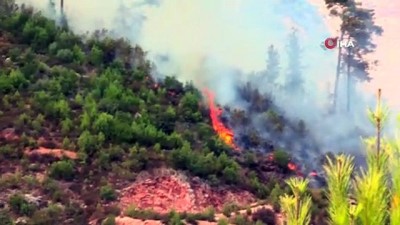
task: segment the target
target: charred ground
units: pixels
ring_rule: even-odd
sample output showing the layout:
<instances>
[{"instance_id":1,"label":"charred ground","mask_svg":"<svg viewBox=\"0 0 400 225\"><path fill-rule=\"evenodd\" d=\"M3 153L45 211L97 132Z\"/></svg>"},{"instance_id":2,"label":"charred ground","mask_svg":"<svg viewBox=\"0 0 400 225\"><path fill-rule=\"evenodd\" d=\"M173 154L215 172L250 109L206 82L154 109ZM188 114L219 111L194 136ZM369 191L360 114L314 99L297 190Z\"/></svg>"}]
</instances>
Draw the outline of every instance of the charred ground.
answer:
<instances>
[{"instance_id":1,"label":"charred ground","mask_svg":"<svg viewBox=\"0 0 400 225\"><path fill-rule=\"evenodd\" d=\"M169 168L182 171L192 186L192 177L199 177L201 183L217 191L243 192L248 191L258 198L274 203L286 189L282 178L294 173L288 169L289 155L275 148L270 139L263 140L254 135L243 135L241 151L235 151L220 139L213 128L208 107L199 91L192 84L182 84L172 77L155 81L151 76L151 63L146 60L144 51L139 46L133 47L127 41L107 38L106 32L98 32L89 36L81 37L64 28L57 27L55 23L27 8L10 10L0 15L0 92L2 100L0 104L0 169L2 176L0 182L1 224L13 224L9 220L18 218L29 224L87 224L91 221L101 221L108 216L121 214L120 199L123 195L122 191L133 183L144 172L151 173L158 169ZM278 130L286 123L284 118L273 111L272 102L251 89L243 89L243 95L248 97L259 112L266 111L270 113L270 126ZM133 214L138 218L172 220L177 217L138 207ZM232 127L246 126L246 113L228 109L228 120L237 122ZM196 210L196 218L214 220L213 216L205 216ZM253 149L263 149L270 153L256 153ZM221 210L221 205L209 203L211 207ZM189 219L188 214L180 214L181 218ZM71 153L62 155L67 150Z\"/></svg>"}]
</instances>

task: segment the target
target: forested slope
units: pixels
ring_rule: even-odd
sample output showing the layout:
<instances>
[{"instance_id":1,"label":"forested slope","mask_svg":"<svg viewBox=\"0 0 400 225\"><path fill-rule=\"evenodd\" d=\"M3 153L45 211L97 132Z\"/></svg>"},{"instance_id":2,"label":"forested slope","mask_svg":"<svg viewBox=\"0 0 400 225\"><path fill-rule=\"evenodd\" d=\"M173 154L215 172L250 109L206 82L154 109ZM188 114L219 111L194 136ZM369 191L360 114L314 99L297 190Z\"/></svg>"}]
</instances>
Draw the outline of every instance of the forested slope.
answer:
<instances>
[{"instance_id":1,"label":"forested slope","mask_svg":"<svg viewBox=\"0 0 400 225\"><path fill-rule=\"evenodd\" d=\"M0 95L0 169L2 176L0 182L1 195L0 201L4 208L1 212L0 224L14 224L9 220L27 216L27 224L87 224L90 218L102 219L110 214L119 214L118 204L114 204L119 198L119 191L135 180L138 173L163 168L170 168L184 171L188 177L197 176L213 187L234 190L246 190L261 198L276 202L285 187L280 181L287 171L288 155L281 151L275 153L276 158L244 151L239 152L224 143L214 132L205 99L200 91L190 84L182 84L172 77L156 81L151 75L151 62L146 60L144 51L138 46L134 46L122 39L117 40L107 37L107 32L98 32L92 35L81 37L69 31L67 27L58 27L54 22L27 8L7 9L0 14ZM6 1L0 1L4 10Z\"/></svg>"}]
</instances>

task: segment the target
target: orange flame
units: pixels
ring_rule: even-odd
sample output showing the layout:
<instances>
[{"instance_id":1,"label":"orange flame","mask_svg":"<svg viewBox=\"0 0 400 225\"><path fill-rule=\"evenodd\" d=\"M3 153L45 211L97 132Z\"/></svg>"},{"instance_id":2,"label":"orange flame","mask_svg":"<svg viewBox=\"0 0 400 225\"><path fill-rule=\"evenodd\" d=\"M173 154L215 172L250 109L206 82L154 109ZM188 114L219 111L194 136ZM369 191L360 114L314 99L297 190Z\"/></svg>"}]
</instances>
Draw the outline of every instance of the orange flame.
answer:
<instances>
[{"instance_id":1,"label":"orange flame","mask_svg":"<svg viewBox=\"0 0 400 225\"><path fill-rule=\"evenodd\" d=\"M299 169L297 165L295 163L291 162L289 162L287 166L289 170L293 172L298 176L303 177L304 175Z\"/></svg>"},{"instance_id":2,"label":"orange flame","mask_svg":"<svg viewBox=\"0 0 400 225\"><path fill-rule=\"evenodd\" d=\"M223 111L215 106L214 97L213 93L207 90L204 90L204 91L208 98L208 102L210 111L210 116L213 128L221 140L226 144L236 150L240 149L235 145L234 140L234 135L233 131L228 128L220 121L220 117Z\"/></svg>"},{"instance_id":3,"label":"orange flame","mask_svg":"<svg viewBox=\"0 0 400 225\"><path fill-rule=\"evenodd\" d=\"M318 175L318 173L314 170L310 172L310 176L315 177L319 176Z\"/></svg>"},{"instance_id":4,"label":"orange flame","mask_svg":"<svg viewBox=\"0 0 400 225\"><path fill-rule=\"evenodd\" d=\"M297 171L297 167L296 164L289 162L288 165L287 164L289 170L293 171Z\"/></svg>"}]
</instances>

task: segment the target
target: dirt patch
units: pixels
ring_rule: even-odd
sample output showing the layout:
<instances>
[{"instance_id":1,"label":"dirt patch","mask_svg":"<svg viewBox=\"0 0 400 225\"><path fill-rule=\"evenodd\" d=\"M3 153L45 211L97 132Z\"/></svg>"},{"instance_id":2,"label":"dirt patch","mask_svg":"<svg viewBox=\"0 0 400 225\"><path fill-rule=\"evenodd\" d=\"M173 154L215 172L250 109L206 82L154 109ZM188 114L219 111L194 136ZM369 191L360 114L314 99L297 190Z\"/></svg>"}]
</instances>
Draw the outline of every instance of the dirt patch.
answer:
<instances>
[{"instance_id":1,"label":"dirt patch","mask_svg":"<svg viewBox=\"0 0 400 225\"><path fill-rule=\"evenodd\" d=\"M116 217L116 225L161 225L164 224L160 221L154 220L143 220L135 219L128 217ZM216 225L219 223L215 222L201 221L197 221L197 225Z\"/></svg>"},{"instance_id":2,"label":"dirt patch","mask_svg":"<svg viewBox=\"0 0 400 225\"><path fill-rule=\"evenodd\" d=\"M168 213L173 209L178 212L188 212L195 213L202 212L211 206L218 211L222 209L225 203L234 203L240 205L246 205L255 201L255 197L249 192L241 190L232 190L227 187L221 188L213 188L196 178L190 180L180 173L170 171L166 173L162 172L153 174L154 177L145 177L142 179L139 178L134 184L122 191L120 201L120 205L123 210L130 205L134 205L138 208L143 209L150 209L159 213Z\"/></svg>"},{"instance_id":3,"label":"dirt patch","mask_svg":"<svg viewBox=\"0 0 400 225\"><path fill-rule=\"evenodd\" d=\"M40 148L36 149L31 150L27 149L23 152L28 156L49 156L60 159L65 158L71 159L74 160L78 159L78 154L75 152L67 150L61 149L51 149L43 147L38 147Z\"/></svg>"},{"instance_id":4,"label":"dirt patch","mask_svg":"<svg viewBox=\"0 0 400 225\"><path fill-rule=\"evenodd\" d=\"M8 142L16 141L19 140L19 136L16 133L15 129L13 128L7 128L3 130L0 133L0 139L2 139Z\"/></svg>"},{"instance_id":5,"label":"dirt patch","mask_svg":"<svg viewBox=\"0 0 400 225\"><path fill-rule=\"evenodd\" d=\"M128 217L115 217L116 225L162 225L164 224L160 221L154 220L143 220L135 219Z\"/></svg>"}]
</instances>

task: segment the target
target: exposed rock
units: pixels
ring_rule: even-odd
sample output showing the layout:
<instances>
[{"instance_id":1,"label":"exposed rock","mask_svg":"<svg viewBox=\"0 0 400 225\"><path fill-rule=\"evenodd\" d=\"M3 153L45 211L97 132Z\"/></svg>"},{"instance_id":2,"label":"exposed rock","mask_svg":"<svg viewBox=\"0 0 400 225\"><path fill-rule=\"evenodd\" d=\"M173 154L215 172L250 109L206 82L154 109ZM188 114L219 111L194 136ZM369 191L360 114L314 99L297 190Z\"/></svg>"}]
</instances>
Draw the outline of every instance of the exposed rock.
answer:
<instances>
[{"instance_id":1,"label":"exposed rock","mask_svg":"<svg viewBox=\"0 0 400 225\"><path fill-rule=\"evenodd\" d=\"M13 63L11 59L11 57L10 59L9 57L5 59L4 62L4 66L8 67L13 65L11 64Z\"/></svg>"},{"instance_id":2,"label":"exposed rock","mask_svg":"<svg viewBox=\"0 0 400 225\"><path fill-rule=\"evenodd\" d=\"M216 225L219 223L215 222L203 221L197 221L197 225Z\"/></svg>"},{"instance_id":3,"label":"exposed rock","mask_svg":"<svg viewBox=\"0 0 400 225\"><path fill-rule=\"evenodd\" d=\"M5 129L0 132L0 139L3 139L7 141L16 141L20 138L19 137L16 133L14 128L7 128Z\"/></svg>"},{"instance_id":4,"label":"exposed rock","mask_svg":"<svg viewBox=\"0 0 400 225\"><path fill-rule=\"evenodd\" d=\"M15 224L18 225L23 225L28 224L28 222L29 218L25 217L20 217L16 219Z\"/></svg>"},{"instance_id":5,"label":"exposed rock","mask_svg":"<svg viewBox=\"0 0 400 225\"><path fill-rule=\"evenodd\" d=\"M164 224L160 221L154 220L143 220L135 219L128 217L115 217L116 225L160 225Z\"/></svg>"},{"instance_id":6,"label":"exposed rock","mask_svg":"<svg viewBox=\"0 0 400 225\"><path fill-rule=\"evenodd\" d=\"M224 189L215 189L204 183L199 181L191 182L186 181L182 176L176 175L160 175L156 177L137 181L133 185L122 191L120 201L121 208L124 209L130 205L134 205L141 209L150 209L159 213L167 213L173 209L178 212L190 212L194 213L198 212L202 212L211 206L218 210L222 210L224 203L231 202L241 205L245 205L254 201L254 196L246 191L233 191L226 188Z\"/></svg>"},{"instance_id":7,"label":"exposed rock","mask_svg":"<svg viewBox=\"0 0 400 225\"><path fill-rule=\"evenodd\" d=\"M33 155L40 156L49 156L54 157L60 159L64 158L64 157L75 160L78 159L78 154L75 152L67 150L61 149L51 149L42 147L38 147L40 148L32 150L27 149L24 153L29 156L35 156Z\"/></svg>"},{"instance_id":8,"label":"exposed rock","mask_svg":"<svg viewBox=\"0 0 400 225\"><path fill-rule=\"evenodd\" d=\"M43 201L42 202L42 197L38 196L36 197L30 194L25 194L24 197L28 202L37 206L38 207L42 205Z\"/></svg>"}]
</instances>

